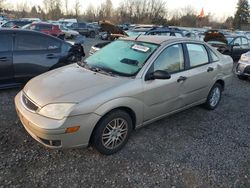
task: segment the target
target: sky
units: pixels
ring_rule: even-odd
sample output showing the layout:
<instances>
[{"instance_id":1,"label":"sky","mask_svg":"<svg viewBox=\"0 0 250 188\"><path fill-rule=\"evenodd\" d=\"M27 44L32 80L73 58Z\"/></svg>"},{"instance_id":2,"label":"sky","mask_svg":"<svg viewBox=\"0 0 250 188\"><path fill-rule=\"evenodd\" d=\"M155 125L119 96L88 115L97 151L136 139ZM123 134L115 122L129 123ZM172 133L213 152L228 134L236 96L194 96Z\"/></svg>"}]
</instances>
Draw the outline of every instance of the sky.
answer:
<instances>
[{"instance_id":1,"label":"sky","mask_svg":"<svg viewBox=\"0 0 250 188\"><path fill-rule=\"evenodd\" d=\"M167 4L167 8L169 12L173 12L176 10L183 8L187 6L192 6L197 12L198 13L200 12L203 7L206 14L210 13L211 14L213 18L221 19L225 18L229 16L233 16L236 10L236 7L238 0L164 0ZM16 6L17 2L19 3L22 2L27 2L27 4L31 6L36 5L42 5L43 0L7 0L7 3ZM80 0L81 6L83 10L85 9L91 4L95 6L99 6L101 3L105 1L106 0ZM122 0L112 0L112 1L114 7L118 7L120 2L122 2ZM69 0L69 6L72 7L75 1L73 0ZM64 0L62 0L63 3Z\"/></svg>"}]
</instances>

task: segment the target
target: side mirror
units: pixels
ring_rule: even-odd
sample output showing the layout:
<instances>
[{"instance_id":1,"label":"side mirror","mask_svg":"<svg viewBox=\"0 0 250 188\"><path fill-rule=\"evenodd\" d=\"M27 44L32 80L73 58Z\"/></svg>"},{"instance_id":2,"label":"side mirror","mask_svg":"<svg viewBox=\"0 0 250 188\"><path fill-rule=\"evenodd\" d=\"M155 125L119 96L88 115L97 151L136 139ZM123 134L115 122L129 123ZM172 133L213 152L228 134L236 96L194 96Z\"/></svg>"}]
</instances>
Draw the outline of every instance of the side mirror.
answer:
<instances>
[{"instance_id":1,"label":"side mirror","mask_svg":"<svg viewBox=\"0 0 250 188\"><path fill-rule=\"evenodd\" d=\"M146 80L147 80L162 79L160 80L170 79L171 77L171 75L166 71L160 70L158 70L154 72L149 74L146 78Z\"/></svg>"}]
</instances>

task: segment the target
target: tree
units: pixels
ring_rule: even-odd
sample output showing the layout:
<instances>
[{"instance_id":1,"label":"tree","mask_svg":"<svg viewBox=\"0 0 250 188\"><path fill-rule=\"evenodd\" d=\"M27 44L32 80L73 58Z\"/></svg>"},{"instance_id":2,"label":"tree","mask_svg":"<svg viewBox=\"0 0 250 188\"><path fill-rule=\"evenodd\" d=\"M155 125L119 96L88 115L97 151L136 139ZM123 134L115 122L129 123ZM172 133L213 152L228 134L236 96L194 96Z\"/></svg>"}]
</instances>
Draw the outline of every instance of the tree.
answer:
<instances>
[{"instance_id":1,"label":"tree","mask_svg":"<svg viewBox=\"0 0 250 188\"><path fill-rule=\"evenodd\" d=\"M19 17L23 18L28 16L30 8L29 7L27 2L26 1L24 2L17 3L16 8L18 12L16 15L18 17Z\"/></svg>"},{"instance_id":2,"label":"tree","mask_svg":"<svg viewBox=\"0 0 250 188\"><path fill-rule=\"evenodd\" d=\"M249 22L250 15L249 10L249 5L248 0L239 0L237 4L237 11L236 11L233 24L235 29L240 29L242 25L250 23Z\"/></svg>"},{"instance_id":3,"label":"tree","mask_svg":"<svg viewBox=\"0 0 250 188\"><path fill-rule=\"evenodd\" d=\"M38 17L38 12L36 6L34 6L31 8L30 15L32 17Z\"/></svg>"},{"instance_id":4,"label":"tree","mask_svg":"<svg viewBox=\"0 0 250 188\"><path fill-rule=\"evenodd\" d=\"M62 15L61 4L61 0L43 0L44 8L47 14L47 19L59 19L63 14Z\"/></svg>"},{"instance_id":5,"label":"tree","mask_svg":"<svg viewBox=\"0 0 250 188\"><path fill-rule=\"evenodd\" d=\"M1 12L4 8L4 6L5 0L0 0L0 10Z\"/></svg>"},{"instance_id":6,"label":"tree","mask_svg":"<svg viewBox=\"0 0 250 188\"><path fill-rule=\"evenodd\" d=\"M80 0L76 0L74 5L74 9L75 17L78 18L79 18L80 10L81 5L79 1Z\"/></svg>"},{"instance_id":7,"label":"tree","mask_svg":"<svg viewBox=\"0 0 250 188\"><path fill-rule=\"evenodd\" d=\"M85 15L85 17L86 21L93 22L94 21L96 16L95 13L95 9L93 5L91 3L87 8Z\"/></svg>"},{"instance_id":8,"label":"tree","mask_svg":"<svg viewBox=\"0 0 250 188\"><path fill-rule=\"evenodd\" d=\"M69 13L68 0L64 0L65 10L65 14L68 15Z\"/></svg>"}]
</instances>

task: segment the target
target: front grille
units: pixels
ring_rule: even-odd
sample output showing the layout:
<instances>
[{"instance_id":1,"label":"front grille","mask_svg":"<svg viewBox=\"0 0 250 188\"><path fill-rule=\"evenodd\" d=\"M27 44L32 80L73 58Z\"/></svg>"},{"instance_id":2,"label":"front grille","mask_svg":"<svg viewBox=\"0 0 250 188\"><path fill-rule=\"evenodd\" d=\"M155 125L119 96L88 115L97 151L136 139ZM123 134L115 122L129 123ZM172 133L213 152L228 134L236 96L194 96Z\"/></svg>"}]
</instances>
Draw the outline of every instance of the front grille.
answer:
<instances>
[{"instance_id":1,"label":"front grille","mask_svg":"<svg viewBox=\"0 0 250 188\"><path fill-rule=\"evenodd\" d=\"M49 140L37 137L45 144L45 145L58 147L61 146L61 141L59 140Z\"/></svg>"},{"instance_id":2,"label":"front grille","mask_svg":"<svg viewBox=\"0 0 250 188\"><path fill-rule=\"evenodd\" d=\"M27 109L31 110L32 111L36 111L38 108L38 106L33 103L25 94L22 94L22 99L23 103Z\"/></svg>"},{"instance_id":3,"label":"front grille","mask_svg":"<svg viewBox=\"0 0 250 188\"><path fill-rule=\"evenodd\" d=\"M250 65L249 65L245 67L244 73L249 74L250 74Z\"/></svg>"}]
</instances>

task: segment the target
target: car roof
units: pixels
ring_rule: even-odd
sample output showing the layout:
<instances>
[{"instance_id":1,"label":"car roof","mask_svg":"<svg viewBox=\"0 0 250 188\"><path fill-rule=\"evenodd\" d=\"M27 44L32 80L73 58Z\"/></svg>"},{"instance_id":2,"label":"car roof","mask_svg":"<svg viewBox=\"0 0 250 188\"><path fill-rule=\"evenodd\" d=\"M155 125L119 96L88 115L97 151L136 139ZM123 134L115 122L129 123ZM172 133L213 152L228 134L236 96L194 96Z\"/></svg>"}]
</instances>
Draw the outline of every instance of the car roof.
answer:
<instances>
[{"instance_id":1,"label":"car roof","mask_svg":"<svg viewBox=\"0 0 250 188\"><path fill-rule=\"evenodd\" d=\"M56 25L56 24L45 22L33 22L32 25Z\"/></svg>"},{"instance_id":2,"label":"car roof","mask_svg":"<svg viewBox=\"0 0 250 188\"><path fill-rule=\"evenodd\" d=\"M137 41L150 43L159 44L159 45L165 42L175 42L188 41L199 42L200 44L200 41L190 39L181 37L162 36L154 35L139 35L141 36L136 36L123 38L123 40Z\"/></svg>"},{"instance_id":3,"label":"car roof","mask_svg":"<svg viewBox=\"0 0 250 188\"><path fill-rule=\"evenodd\" d=\"M234 38L239 37L243 37L247 38L243 35L238 35L228 34L230 35L225 35L225 37Z\"/></svg>"},{"instance_id":4,"label":"car roof","mask_svg":"<svg viewBox=\"0 0 250 188\"><path fill-rule=\"evenodd\" d=\"M0 33L11 33L15 32L22 33L35 34L33 33L38 34L49 37L54 38L62 42L68 43L67 42L60 39L51 35L48 35L38 31L24 29L14 28L1 28L0 31Z\"/></svg>"}]
</instances>

